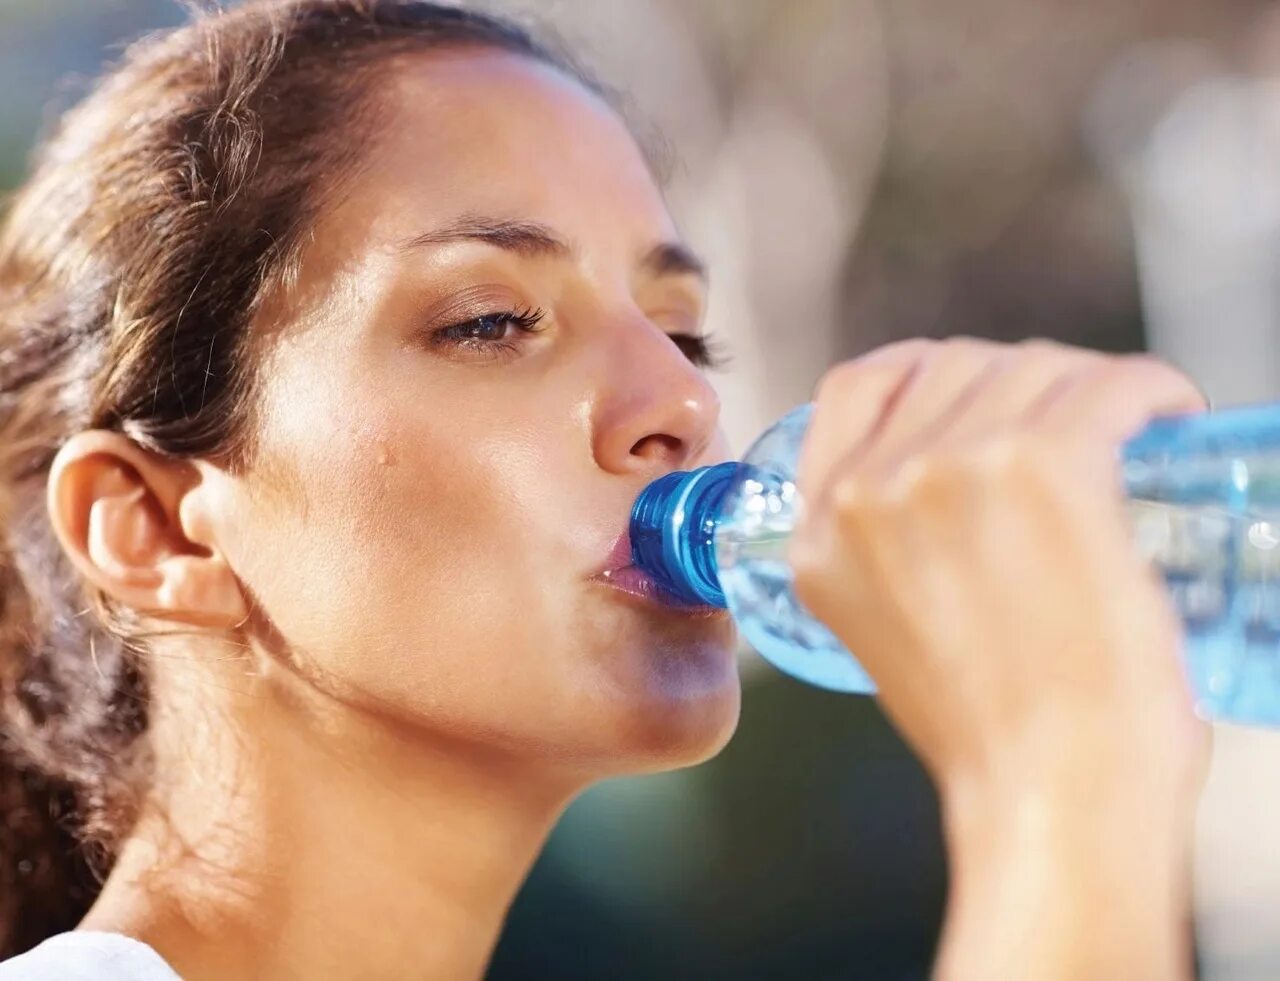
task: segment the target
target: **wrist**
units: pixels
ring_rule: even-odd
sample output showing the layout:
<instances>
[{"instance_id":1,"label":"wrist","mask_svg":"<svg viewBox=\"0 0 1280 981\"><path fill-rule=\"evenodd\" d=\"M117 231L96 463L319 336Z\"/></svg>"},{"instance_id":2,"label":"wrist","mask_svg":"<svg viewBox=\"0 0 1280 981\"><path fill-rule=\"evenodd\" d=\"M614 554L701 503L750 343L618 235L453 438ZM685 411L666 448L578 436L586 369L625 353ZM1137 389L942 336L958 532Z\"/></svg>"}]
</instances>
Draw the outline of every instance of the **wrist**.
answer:
<instances>
[{"instance_id":1,"label":"wrist","mask_svg":"<svg viewBox=\"0 0 1280 981\"><path fill-rule=\"evenodd\" d=\"M1018 780L1008 771L986 781L954 781L941 791L948 847L951 887L939 976L945 978L1012 976L1033 979L1103 976L1186 977L1190 969L1189 933L1191 816L1173 799L1157 800L1158 781L1124 780L1117 771L1095 766L1091 776L1076 768L1043 769Z\"/></svg>"},{"instance_id":2,"label":"wrist","mask_svg":"<svg viewBox=\"0 0 1280 981\"><path fill-rule=\"evenodd\" d=\"M1196 796L1182 769L1145 753L1130 758L1122 751L1087 751L1080 740L1061 752L1029 753L1023 766L1014 755L976 771L954 774L940 786L944 833L952 865L953 880L970 889L989 879L991 869L1003 870L1013 862L1057 876L1062 883L1097 886L1115 892L1144 890L1152 901L1166 894L1181 902L1188 875Z\"/></svg>"},{"instance_id":3,"label":"wrist","mask_svg":"<svg viewBox=\"0 0 1280 981\"><path fill-rule=\"evenodd\" d=\"M949 833L966 838L1014 820L1022 833L1036 832L1056 839L1108 831L1111 836L1162 830L1177 840L1190 834L1195 805L1208 766L1208 728L1179 702L1162 709L1153 698L1144 704L1111 706L1099 702L1080 710L1044 710L965 751L952 752L946 764L934 771Z\"/></svg>"}]
</instances>

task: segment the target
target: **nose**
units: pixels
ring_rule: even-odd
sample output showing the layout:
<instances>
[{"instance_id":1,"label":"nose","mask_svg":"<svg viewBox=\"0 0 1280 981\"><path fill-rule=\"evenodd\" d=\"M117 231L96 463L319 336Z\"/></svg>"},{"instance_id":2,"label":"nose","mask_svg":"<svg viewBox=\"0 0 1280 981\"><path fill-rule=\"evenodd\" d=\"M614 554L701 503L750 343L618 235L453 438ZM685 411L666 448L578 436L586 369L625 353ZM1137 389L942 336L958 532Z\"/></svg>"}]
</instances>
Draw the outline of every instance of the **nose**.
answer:
<instances>
[{"instance_id":1,"label":"nose","mask_svg":"<svg viewBox=\"0 0 1280 981\"><path fill-rule=\"evenodd\" d=\"M640 315L616 330L617 342L609 345L608 369L603 372L593 423L593 451L597 464L607 472L623 475L655 475L695 466L715 438L721 409L718 396L706 377L655 324Z\"/></svg>"}]
</instances>

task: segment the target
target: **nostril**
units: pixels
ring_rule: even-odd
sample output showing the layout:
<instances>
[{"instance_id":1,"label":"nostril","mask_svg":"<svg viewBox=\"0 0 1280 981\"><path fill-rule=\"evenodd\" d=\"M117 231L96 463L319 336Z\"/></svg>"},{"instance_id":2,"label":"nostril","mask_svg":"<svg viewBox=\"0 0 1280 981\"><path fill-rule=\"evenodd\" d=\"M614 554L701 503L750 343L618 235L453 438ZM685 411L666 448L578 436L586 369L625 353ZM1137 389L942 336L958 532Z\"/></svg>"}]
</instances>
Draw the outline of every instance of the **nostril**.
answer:
<instances>
[{"instance_id":1,"label":"nostril","mask_svg":"<svg viewBox=\"0 0 1280 981\"><path fill-rule=\"evenodd\" d=\"M667 434L651 434L634 443L630 451L632 455L648 460L679 461L683 452L683 440Z\"/></svg>"}]
</instances>

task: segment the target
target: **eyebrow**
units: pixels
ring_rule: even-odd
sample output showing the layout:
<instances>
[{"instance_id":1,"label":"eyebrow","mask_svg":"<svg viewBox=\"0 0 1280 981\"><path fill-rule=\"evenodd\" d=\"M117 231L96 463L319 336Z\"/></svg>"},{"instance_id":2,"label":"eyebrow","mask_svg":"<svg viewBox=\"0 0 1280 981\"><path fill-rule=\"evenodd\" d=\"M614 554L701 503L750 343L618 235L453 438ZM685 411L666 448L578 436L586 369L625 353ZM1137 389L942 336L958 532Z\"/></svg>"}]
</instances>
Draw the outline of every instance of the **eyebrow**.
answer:
<instances>
[{"instance_id":1,"label":"eyebrow","mask_svg":"<svg viewBox=\"0 0 1280 981\"><path fill-rule=\"evenodd\" d=\"M671 275L693 275L705 283L709 277L706 265L691 249L681 243L675 242L657 244L643 259L641 266L656 276Z\"/></svg>"},{"instance_id":2,"label":"eyebrow","mask_svg":"<svg viewBox=\"0 0 1280 981\"><path fill-rule=\"evenodd\" d=\"M530 257L568 257L572 252L571 247L548 227L540 223L466 215L452 221L440 228L418 234L402 241L397 251L405 252L431 246L469 240L483 242L504 250Z\"/></svg>"},{"instance_id":3,"label":"eyebrow","mask_svg":"<svg viewBox=\"0 0 1280 981\"><path fill-rule=\"evenodd\" d=\"M549 227L539 222L465 215L439 228L414 235L401 241L396 248L401 253L461 241L478 241L528 258L567 258L573 255L573 248ZM707 266L686 246L678 242L663 242L653 247L641 260L641 267L655 276L674 275L692 275L704 281L708 278Z\"/></svg>"}]
</instances>

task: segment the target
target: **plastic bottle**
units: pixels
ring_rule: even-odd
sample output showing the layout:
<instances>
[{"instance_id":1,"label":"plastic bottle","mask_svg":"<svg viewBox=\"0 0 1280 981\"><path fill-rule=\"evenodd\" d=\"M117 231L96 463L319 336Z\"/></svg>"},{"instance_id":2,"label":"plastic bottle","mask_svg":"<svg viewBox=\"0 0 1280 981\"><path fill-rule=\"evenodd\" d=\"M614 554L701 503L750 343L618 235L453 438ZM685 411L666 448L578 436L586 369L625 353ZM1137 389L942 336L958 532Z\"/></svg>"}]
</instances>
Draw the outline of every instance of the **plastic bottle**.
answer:
<instances>
[{"instance_id":1,"label":"plastic bottle","mask_svg":"<svg viewBox=\"0 0 1280 981\"><path fill-rule=\"evenodd\" d=\"M1280 405L1267 404L1156 420L1121 448L1123 484L1129 498L1135 545L1161 569L1184 625L1185 663L1198 711L1206 717L1253 724L1280 725ZM636 500L630 526L634 562L685 601L728 607L747 641L778 669L809 683L840 692L874 693L874 683L845 647L795 599L785 555L798 501L794 480L797 458L813 407L805 404L787 414L750 446L742 461L669 474L651 483Z\"/></svg>"}]
</instances>

